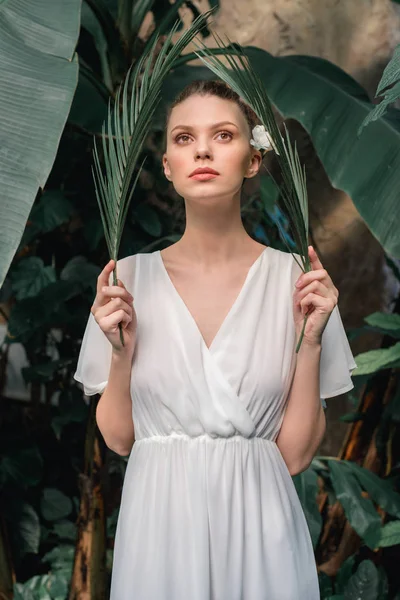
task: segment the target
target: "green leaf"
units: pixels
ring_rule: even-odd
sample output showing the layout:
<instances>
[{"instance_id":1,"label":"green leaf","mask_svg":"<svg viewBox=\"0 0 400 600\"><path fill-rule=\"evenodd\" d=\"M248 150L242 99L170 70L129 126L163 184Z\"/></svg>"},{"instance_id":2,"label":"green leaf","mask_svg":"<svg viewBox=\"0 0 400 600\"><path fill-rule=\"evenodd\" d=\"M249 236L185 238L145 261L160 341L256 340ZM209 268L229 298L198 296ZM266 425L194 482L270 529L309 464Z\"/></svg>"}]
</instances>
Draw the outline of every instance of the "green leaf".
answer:
<instances>
[{"instance_id":1,"label":"green leaf","mask_svg":"<svg viewBox=\"0 0 400 600\"><path fill-rule=\"evenodd\" d=\"M51 577L51 575L46 574L44 575L35 575L23 584L15 583L15 589L17 594L14 598L14 600L54 600L47 590Z\"/></svg>"},{"instance_id":2,"label":"green leaf","mask_svg":"<svg viewBox=\"0 0 400 600\"><path fill-rule=\"evenodd\" d=\"M93 17L86 12L84 14L85 19L84 24L93 37L95 45L100 53L104 53L104 39L106 39L108 64L106 68L106 75L104 79L108 88L112 80L120 80L122 74L126 72L128 66L124 50L124 46L121 42L121 36L117 26L116 20L117 16L116 11L107 0L85 0L85 2L90 8L97 22L95 23ZM103 62L101 55L99 59ZM103 64L103 75L104 73L104 62Z\"/></svg>"},{"instance_id":3,"label":"green leaf","mask_svg":"<svg viewBox=\"0 0 400 600\"><path fill-rule=\"evenodd\" d=\"M400 269L396 261L391 259L388 255L384 256L386 264L390 267L390 268L395 278L400 282Z\"/></svg>"},{"instance_id":4,"label":"green leaf","mask_svg":"<svg viewBox=\"0 0 400 600\"><path fill-rule=\"evenodd\" d=\"M379 547L387 547L396 545L400 544L400 520L389 522L382 527L381 536L379 542Z\"/></svg>"},{"instance_id":5,"label":"green leaf","mask_svg":"<svg viewBox=\"0 0 400 600\"><path fill-rule=\"evenodd\" d=\"M55 521L68 516L72 510L72 501L64 494L59 490L55 488L44 488L41 503L41 515L48 521Z\"/></svg>"},{"instance_id":6,"label":"green leaf","mask_svg":"<svg viewBox=\"0 0 400 600\"><path fill-rule=\"evenodd\" d=\"M22 260L16 265L11 274L12 288L18 300L36 296L39 292L51 283L56 281L56 275L53 266L45 266L41 258L32 256Z\"/></svg>"},{"instance_id":7,"label":"green leaf","mask_svg":"<svg viewBox=\"0 0 400 600\"><path fill-rule=\"evenodd\" d=\"M390 335L400 335L400 315L395 313L391 313L375 312L365 317L364 321L371 326L377 329L383 333Z\"/></svg>"},{"instance_id":8,"label":"green leaf","mask_svg":"<svg viewBox=\"0 0 400 600\"><path fill-rule=\"evenodd\" d=\"M368 493L372 500L376 503L386 512L400 519L400 494L396 492L393 486L389 481L378 476L372 472L351 461L343 460L342 464L346 466L355 476L360 484Z\"/></svg>"},{"instance_id":9,"label":"green leaf","mask_svg":"<svg viewBox=\"0 0 400 600\"><path fill-rule=\"evenodd\" d=\"M94 291L96 290L97 282L97 278L102 270L99 267L88 261L86 257L78 255L71 259L65 266L60 275L60 279L66 281L77 282L81 284L83 289L90 288Z\"/></svg>"},{"instance_id":10,"label":"green leaf","mask_svg":"<svg viewBox=\"0 0 400 600\"><path fill-rule=\"evenodd\" d=\"M70 578L73 570L69 568L67 572L66 568L64 573L59 573L51 574L49 582L46 587L51 595L55 600L63 600L68 597L69 587Z\"/></svg>"},{"instance_id":11,"label":"green leaf","mask_svg":"<svg viewBox=\"0 0 400 600\"><path fill-rule=\"evenodd\" d=\"M75 523L65 519L58 521L53 524L53 530L55 534L59 537L70 541L74 543L76 540L77 533L77 529Z\"/></svg>"},{"instance_id":12,"label":"green leaf","mask_svg":"<svg viewBox=\"0 0 400 600\"><path fill-rule=\"evenodd\" d=\"M67 199L63 193L58 190L50 190L52 191L47 191L41 196L40 201L34 206L29 218L38 228L41 233L46 233L52 231L61 225L69 221L75 212L75 209L71 202Z\"/></svg>"},{"instance_id":13,"label":"green leaf","mask_svg":"<svg viewBox=\"0 0 400 600\"><path fill-rule=\"evenodd\" d=\"M88 246L89 251L92 252L96 250L100 242L104 237L103 225L101 219L99 215L85 221L84 230L83 235L84 233L85 240Z\"/></svg>"},{"instance_id":14,"label":"green leaf","mask_svg":"<svg viewBox=\"0 0 400 600\"><path fill-rule=\"evenodd\" d=\"M9 452L4 453L0 462L0 475L3 485L7 480L11 480L18 485L24 488L36 485L41 480L43 471L43 460L41 455L37 446L29 446L15 449L10 449Z\"/></svg>"},{"instance_id":15,"label":"green leaf","mask_svg":"<svg viewBox=\"0 0 400 600\"><path fill-rule=\"evenodd\" d=\"M361 134L362 130L370 123L377 120L384 115L389 105L397 100L400 96L400 43L395 49L392 57L385 69L377 88L376 97L382 96L381 102L377 105L375 107L363 121L359 129L359 134ZM394 86L389 88L388 90L389 86Z\"/></svg>"},{"instance_id":16,"label":"green leaf","mask_svg":"<svg viewBox=\"0 0 400 600\"><path fill-rule=\"evenodd\" d=\"M60 544L42 557L42 562L44 563L49 562L51 566L52 578L60 577L69 582L71 578L72 574L75 551L74 545L70 544Z\"/></svg>"},{"instance_id":17,"label":"green leaf","mask_svg":"<svg viewBox=\"0 0 400 600\"><path fill-rule=\"evenodd\" d=\"M18 549L20 556L22 556L27 553L32 553L37 554L39 550L40 534L40 527L39 518L35 510L30 504L24 503L17 523L14 524L14 534L18 542Z\"/></svg>"},{"instance_id":18,"label":"green leaf","mask_svg":"<svg viewBox=\"0 0 400 600\"><path fill-rule=\"evenodd\" d=\"M342 504L346 517L353 528L364 541L371 550L375 549L379 543L381 528L381 519L370 500L363 497L361 488L357 480L351 472L343 465L338 461L332 459L329 463L332 484L338 501Z\"/></svg>"},{"instance_id":19,"label":"green leaf","mask_svg":"<svg viewBox=\"0 0 400 600\"><path fill-rule=\"evenodd\" d=\"M28 219L24 233L20 243L20 247L30 244L32 240L40 234L52 231L61 225L69 221L75 211L73 206L70 201L66 198L62 192L55 190L44 192L39 201L33 207Z\"/></svg>"},{"instance_id":20,"label":"green leaf","mask_svg":"<svg viewBox=\"0 0 400 600\"><path fill-rule=\"evenodd\" d=\"M317 473L311 468L310 468L300 473L292 478L304 512L305 514L311 537L314 549L316 548L321 531L322 525L322 518L317 505L316 497L318 489L317 482Z\"/></svg>"},{"instance_id":21,"label":"green leaf","mask_svg":"<svg viewBox=\"0 0 400 600\"><path fill-rule=\"evenodd\" d=\"M379 587L379 578L377 569L372 561L368 560L363 560L359 565L357 570L350 579L344 593L344 600L356 600L360 599L365 600L377 600Z\"/></svg>"},{"instance_id":22,"label":"green leaf","mask_svg":"<svg viewBox=\"0 0 400 600\"><path fill-rule=\"evenodd\" d=\"M400 341L394 345L388 348L377 349L358 354L355 358L357 365L357 367L353 373L353 376L365 375L374 373L382 369L389 368L393 368L398 366L400 362Z\"/></svg>"},{"instance_id":23,"label":"green leaf","mask_svg":"<svg viewBox=\"0 0 400 600\"><path fill-rule=\"evenodd\" d=\"M70 544L60 544L44 555L41 562L49 562L51 566L52 571L59 571L63 570L65 566L71 566L73 562L74 558L75 550L74 546Z\"/></svg>"},{"instance_id":24,"label":"green leaf","mask_svg":"<svg viewBox=\"0 0 400 600\"><path fill-rule=\"evenodd\" d=\"M85 29L92 37L99 56L101 67L103 80L106 86L111 93L113 89L112 75L110 65L108 59L108 40L99 19L94 11L85 0L84 2L83 0L81 12L81 27ZM107 33L112 33L114 40L111 40L111 45L120 46L120 42L117 36L117 33L112 29L107 28ZM105 19L107 23L112 22L109 15ZM94 7L99 11L98 4Z\"/></svg>"},{"instance_id":25,"label":"green leaf","mask_svg":"<svg viewBox=\"0 0 400 600\"><path fill-rule=\"evenodd\" d=\"M44 187L54 162L61 135L65 125L78 79L78 63L75 51L79 30L81 0L29 0L15 0L0 4L0 88L2 92L0 100L0 128L2 132L2 155L8 159L0 161L1 214L0 233L0 287L3 282L22 235L31 208L39 189Z\"/></svg>"},{"instance_id":26,"label":"green leaf","mask_svg":"<svg viewBox=\"0 0 400 600\"><path fill-rule=\"evenodd\" d=\"M91 68L80 58L80 66L78 83L68 118L68 122L81 128L88 132L97 133L101 132L102 124L107 115L107 107L110 96L109 90L104 85L98 78Z\"/></svg>"},{"instance_id":27,"label":"green leaf","mask_svg":"<svg viewBox=\"0 0 400 600\"><path fill-rule=\"evenodd\" d=\"M365 418L365 414L361 412L352 412L343 415L339 417L339 420L343 422L356 422Z\"/></svg>"},{"instance_id":28,"label":"green leaf","mask_svg":"<svg viewBox=\"0 0 400 600\"><path fill-rule=\"evenodd\" d=\"M343 593L347 584L349 580L352 575L355 564L355 555L351 555L343 562L336 576L335 581L335 592L341 594Z\"/></svg>"},{"instance_id":29,"label":"green leaf","mask_svg":"<svg viewBox=\"0 0 400 600\"><path fill-rule=\"evenodd\" d=\"M7 335L6 339L7 343L25 343L35 335L35 333L43 327L53 325L58 312L65 303L71 298L82 293L82 285L75 282L65 281L56 281L45 288L35 297L22 300L13 306L9 319Z\"/></svg>"},{"instance_id":30,"label":"green leaf","mask_svg":"<svg viewBox=\"0 0 400 600\"><path fill-rule=\"evenodd\" d=\"M51 422L51 426L57 438L60 439L63 428L71 423L81 423L87 421L88 415L88 407L82 400L81 393L79 397L79 401L73 400L64 402L63 400L66 395L70 395L70 392L77 388L75 388L62 391L59 398L59 414L54 417Z\"/></svg>"},{"instance_id":31,"label":"green leaf","mask_svg":"<svg viewBox=\"0 0 400 600\"><path fill-rule=\"evenodd\" d=\"M271 177L265 175L261 175L260 180L260 194L261 200L266 211L273 212L276 204L277 204L279 196L279 189L276 184Z\"/></svg>"},{"instance_id":32,"label":"green leaf","mask_svg":"<svg viewBox=\"0 0 400 600\"><path fill-rule=\"evenodd\" d=\"M330 598L333 593L333 587L331 577L326 574L325 572L321 571L318 572L318 577L320 592L320 597L324 599L329 598Z\"/></svg>"},{"instance_id":33,"label":"green leaf","mask_svg":"<svg viewBox=\"0 0 400 600\"><path fill-rule=\"evenodd\" d=\"M57 371L75 362L75 358L64 358L57 360L22 368L21 371L25 381L30 382L36 381L44 383L53 380Z\"/></svg>"},{"instance_id":34,"label":"green leaf","mask_svg":"<svg viewBox=\"0 0 400 600\"><path fill-rule=\"evenodd\" d=\"M162 226L158 214L152 207L145 203L141 203L134 208L133 215L135 219L145 231L154 237L159 238L162 232Z\"/></svg>"},{"instance_id":35,"label":"green leaf","mask_svg":"<svg viewBox=\"0 0 400 600\"><path fill-rule=\"evenodd\" d=\"M120 0L120 6L126 4L130 5L130 10L127 16L130 18L130 22L127 23L129 30L130 34L129 36L131 40L134 37L138 36L140 30L145 17L148 12L151 11L155 0L141 0L134 2L131 0Z\"/></svg>"}]
</instances>

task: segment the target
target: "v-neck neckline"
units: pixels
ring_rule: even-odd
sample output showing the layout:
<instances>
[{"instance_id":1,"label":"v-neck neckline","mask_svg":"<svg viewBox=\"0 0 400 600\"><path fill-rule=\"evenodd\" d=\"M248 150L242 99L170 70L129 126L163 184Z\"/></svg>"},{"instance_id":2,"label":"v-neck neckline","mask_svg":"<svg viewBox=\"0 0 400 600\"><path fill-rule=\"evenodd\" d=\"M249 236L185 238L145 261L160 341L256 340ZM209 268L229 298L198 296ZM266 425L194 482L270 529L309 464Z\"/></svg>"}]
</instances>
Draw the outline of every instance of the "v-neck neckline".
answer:
<instances>
[{"instance_id":1,"label":"v-neck neckline","mask_svg":"<svg viewBox=\"0 0 400 600\"><path fill-rule=\"evenodd\" d=\"M219 327L210 344L210 346L207 345L194 317L173 283L171 278L165 266L160 250L156 251L155 254L165 275L170 288L176 297L191 321L200 339L202 344L210 354L215 346L217 340L220 336L222 331L225 327L244 293L251 278L257 267L261 262L269 246L266 246L250 267L240 290L229 310Z\"/></svg>"}]
</instances>

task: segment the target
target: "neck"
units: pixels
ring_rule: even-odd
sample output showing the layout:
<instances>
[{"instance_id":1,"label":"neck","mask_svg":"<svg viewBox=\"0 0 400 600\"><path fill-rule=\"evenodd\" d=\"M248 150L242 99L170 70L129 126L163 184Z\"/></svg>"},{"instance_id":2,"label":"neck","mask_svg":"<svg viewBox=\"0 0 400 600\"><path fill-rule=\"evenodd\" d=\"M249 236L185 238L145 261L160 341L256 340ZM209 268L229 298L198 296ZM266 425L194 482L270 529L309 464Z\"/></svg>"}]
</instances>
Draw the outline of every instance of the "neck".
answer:
<instances>
[{"instance_id":1,"label":"neck","mask_svg":"<svg viewBox=\"0 0 400 600\"><path fill-rule=\"evenodd\" d=\"M189 259L206 265L229 261L233 257L242 255L247 247L254 242L245 229L240 215L240 202L232 203L228 206L219 200L218 205L208 198L201 206L199 201L187 204L186 215L186 225L184 233L178 243L181 252Z\"/></svg>"}]
</instances>

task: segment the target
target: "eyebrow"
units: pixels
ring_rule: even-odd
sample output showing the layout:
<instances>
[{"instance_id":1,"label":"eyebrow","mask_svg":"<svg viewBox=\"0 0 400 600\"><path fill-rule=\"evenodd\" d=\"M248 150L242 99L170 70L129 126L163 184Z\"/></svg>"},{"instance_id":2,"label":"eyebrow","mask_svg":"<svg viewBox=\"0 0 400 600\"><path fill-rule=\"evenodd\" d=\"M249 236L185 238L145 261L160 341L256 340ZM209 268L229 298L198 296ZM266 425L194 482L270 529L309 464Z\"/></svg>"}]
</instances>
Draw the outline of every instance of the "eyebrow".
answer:
<instances>
[{"instance_id":1,"label":"eyebrow","mask_svg":"<svg viewBox=\"0 0 400 600\"><path fill-rule=\"evenodd\" d=\"M220 126L230 124L228 125L232 125L237 128L239 127L234 123L229 121L223 121L221 122L215 123L211 125L210 125L209 129L213 129ZM171 134L175 129L182 129L191 130L195 129L192 126L188 125L177 125L171 130Z\"/></svg>"}]
</instances>

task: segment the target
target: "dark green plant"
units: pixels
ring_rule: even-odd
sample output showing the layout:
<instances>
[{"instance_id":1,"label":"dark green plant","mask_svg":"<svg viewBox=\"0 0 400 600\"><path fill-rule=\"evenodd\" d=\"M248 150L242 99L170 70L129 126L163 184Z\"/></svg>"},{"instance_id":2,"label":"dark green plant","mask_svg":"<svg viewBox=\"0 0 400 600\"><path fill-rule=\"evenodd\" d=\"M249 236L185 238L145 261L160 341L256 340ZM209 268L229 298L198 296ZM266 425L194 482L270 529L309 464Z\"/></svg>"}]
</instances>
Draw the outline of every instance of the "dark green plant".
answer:
<instances>
[{"instance_id":1,"label":"dark green plant","mask_svg":"<svg viewBox=\"0 0 400 600\"><path fill-rule=\"evenodd\" d=\"M385 68L381 79L378 85L375 98L378 99L380 96L380 102L366 117L361 124L358 131L358 135L360 135L365 127L372 122L375 121L384 116L388 109L388 107L400 98L400 43L395 49L393 56Z\"/></svg>"},{"instance_id":2,"label":"dark green plant","mask_svg":"<svg viewBox=\"0 0 400 600\"><path fill-rule=\"evenodd\" d=\"M37 588L37 592L20 591L20 598L40 597L51 578L57 591L63 587L71 569L76 533L76 522L88 407L72 379L83 331L95 293L96 278L108 255L90 171L93 132L100 139L101 125L107 117L107 107L133 60L141 56L147 42L129 34L129 18L117 21L117 0L91 0L83 4L92 8L95 27L83 22L77 50L79 55L79 81L67 124L61 138L56 159L44 192L38 194L20 245L2 291L2 302L9 302L8 336L1 349L4 363L12 343L22 343L30 364L24 371L31 397L25 400L3 396L0 411L0 481L1 495L0 518L6 517L18 587ZM143 148L148 157L137 183L135 197L129 209L120 248L121 256L162 247L181 237L184 223L180 201L165 181L161 171L161 150L158 140L164 115L161 109L155 113L154 124ZM314 57L289 57L277 59L258 49L252 49L257 63L266 64L273 97L285 112L289 110L287 102L277 91L284 79L291 90L301 90L297 77L311 81L313 92L306 97L314 102L303 121L320 149L330 175L334 180L337 175L329 156L337 155L337 140L327 139L325 152L318 133L316 114L320 114L324 96L329 97L329 106L340 104L338 114L352 114L346 129L346 144L359 120L353 115L363 112L359 85L353 95L355 83L332 65ZM246 228L255 239L281 249L287 246L278 236L278 229L293 250L297 247L290 235L289 222L277 205L279 191L270 179L264 175L260 193L244 199L242 214ZM111 569L113 536L118 499L126 461L108 451L107 475L108 529L107 567ZM304 488L312 498L311 485L317 474L323 477L332 501L336 497L329 473L329 460L322 460L313 467ZM176 18L175 8L184 4L179 0L170 8L156 0L151 5L157 27L169 13L170 25ZM360 559L357 553L352 569L344 562L331 593L342 594ZM180 68L171 75L180 73L182 86L195 76L191 67ZM52 497L62 498L60 506L71 508L70 512L52 513ZM299 97L293 112L304 110L304 98ZM318 517L314 515L313 540L318 532ZM355 162L351 159L348 170L355 171ZM384 148L392 147L385 137ZM393 538L387 527L388 542ZM365 103L365 113L372 108ZM339 97L345 93L344 105ZM361 171L365 173L365 157ZM338 583L342 572L342 588ZM103 31L103 43L98 32Z\"/></svg>"}]
</instances>

